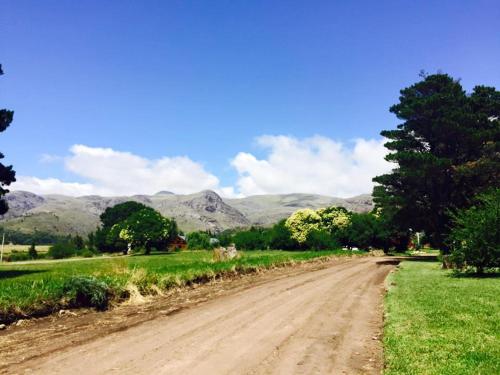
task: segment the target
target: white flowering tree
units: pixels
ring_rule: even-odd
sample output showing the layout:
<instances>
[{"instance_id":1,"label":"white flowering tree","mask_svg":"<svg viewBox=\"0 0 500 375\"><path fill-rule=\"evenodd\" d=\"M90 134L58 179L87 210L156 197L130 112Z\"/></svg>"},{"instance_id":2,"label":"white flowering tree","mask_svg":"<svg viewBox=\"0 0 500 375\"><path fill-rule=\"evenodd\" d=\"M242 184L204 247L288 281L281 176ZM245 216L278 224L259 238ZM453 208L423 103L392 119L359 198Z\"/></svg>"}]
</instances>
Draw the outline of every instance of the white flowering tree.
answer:
<instances>
[{"instance_id":1,"label":"white flowering tree","mask_svg":"<svg viewBox=\"0 0 500 375\"><path fill-rule=\"evenodd\" d=\"M315 210L309 209L302 209L295 212L286 220L285 225L289 229L292 238L296 240L300 244L305 243L310 233L314 231L319 231L321 228L321 218Z\"/></svg>"},{"instance_id":2,"label":"white flowering tree","mask_svg":"<svg viewBox=\"0 0 500 375\"><path fill-rule=\"evenodd\" d=\"M331 207L319 209L315 212L321 217L321 224L322 228L332 234L334 234L339 231L348 228L351 222L351 213L342 207Z\"/></svg>"},{"instance_id":3,"label":"white flowering tree","mask_svg":"<svg viewBox=\"0 0 500 375\"><path fill-rule=\"evenodd\" d=\"M299 244L303 244L307 241L309 236L314 232L327 232L332 235L337 234L342 230L346 229L350 224L350 213L345 209L341 207L329 207L316 210L308 209L302 209L295 212L286 220L285 225L289 230L292 238L296 240Z\"/></svg>"}]
</instances>

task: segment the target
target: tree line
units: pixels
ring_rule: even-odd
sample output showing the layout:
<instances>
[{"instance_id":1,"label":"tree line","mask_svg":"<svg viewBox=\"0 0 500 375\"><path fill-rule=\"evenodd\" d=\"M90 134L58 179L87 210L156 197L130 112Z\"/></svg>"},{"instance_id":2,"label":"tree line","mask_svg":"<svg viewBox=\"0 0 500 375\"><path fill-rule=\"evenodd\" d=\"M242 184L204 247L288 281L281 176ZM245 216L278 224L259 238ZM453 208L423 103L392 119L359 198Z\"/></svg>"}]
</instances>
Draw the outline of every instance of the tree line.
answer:
<instances>
[{"instance_id":1,"label":"tree line","mask_svg":"<svg viewBox=\"0 0 500 375\"><path fill-rule=\"evenodd\" d=\"M500 267L499 209L500 167L500 92L493 87L477 86L468 95L459 81L446 74L421 75L420 81L400 91L399 102L389 109L401 122L395 130L385 130L380 133L389 141L384 145L390 152L385 159L395 164L391 172L374 178L375 186L373 196L378 212L393 229L402 233L410 230L426 232L432 246L438 248L460 268L471 266L481 273L486 268Z\"/></svg>"}]
</instances>

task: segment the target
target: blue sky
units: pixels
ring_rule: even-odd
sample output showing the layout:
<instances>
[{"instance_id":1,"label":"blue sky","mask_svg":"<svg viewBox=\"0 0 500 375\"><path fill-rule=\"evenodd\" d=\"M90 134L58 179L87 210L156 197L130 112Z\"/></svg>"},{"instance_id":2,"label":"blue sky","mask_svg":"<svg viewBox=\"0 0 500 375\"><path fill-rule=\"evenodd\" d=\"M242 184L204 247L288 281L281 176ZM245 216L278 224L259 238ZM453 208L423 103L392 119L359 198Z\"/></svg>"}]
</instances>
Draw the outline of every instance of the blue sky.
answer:
<instances>
[{"instance_id":1,"label":"blue sky","mask_svg":"<svg viewBox=\"0 0 500 375\"><path fill-rule=\"evenodd\" d=\"M0 60L6 74L0 78L0 106L15 110L15 122L0 138L0 148L22 179L15 187L45 192L123 194L132 192L147 193L160 186L182 193L211 187L229 195L305 191L339 196L371 191L369 174L382 172L388 167L381 162L372 165L370 159L384 157L378 143L380 131L398 123L387 109L397 101L399 90L415 82L421 69L431 72L441 70L461 80L468 91L477 83L500 87L500 33L498 29L500 1L178 1L3 1L0 16ZM124 175L127 161L137 168L129 181ZM124 183L118 187L103 179L105 174ZM359 176L364 185L351 188Z\"/></svg>"}]
</instances>

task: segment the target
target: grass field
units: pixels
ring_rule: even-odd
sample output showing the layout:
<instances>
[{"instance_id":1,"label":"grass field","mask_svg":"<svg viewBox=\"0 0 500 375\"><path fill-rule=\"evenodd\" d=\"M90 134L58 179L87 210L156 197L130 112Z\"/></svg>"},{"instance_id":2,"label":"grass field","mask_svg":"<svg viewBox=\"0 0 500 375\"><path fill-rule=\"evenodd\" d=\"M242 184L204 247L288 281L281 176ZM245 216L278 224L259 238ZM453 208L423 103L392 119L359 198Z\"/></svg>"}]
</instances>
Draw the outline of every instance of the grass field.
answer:
<instances>
[{"instance_id":1,"label":"grass field","mask_svg":"<svg viewBox=\"0 0 500 375\"><path fill-rule=\"evenodd\" d=\"M500 374L500 278L454 277L451 272L442 270L437 262L422 262L404 261L397 272L390 277L389 281L392 285L386 297L386 319L384 335L386 374Z\"/></svg>"},{"instance_id":2,"label":"grass field","mask_svg":"<svg viewBox=\"0 0 500 375\"><path fill-rule=\"evenodd\" d=\"M5 244L4 247L4 255L9 254L13 251L22 252L27 252L29 249L30 245L19 245ZM50 247L50 245L36 245L36 251L40 253L46 253Z\"/></svg>"},{"instance_id":3,"label":"grass field","mask_svg":"<svg viewBox=\"0 0 500 375\"><path fill-rule=\"evenodd\" d=\"M292 261L300 261L330 255L346 255L351 253L340 250L318 252L306 251L296 252L274 251L255 251L242 253L239 259L221 262L214 262L210 251L187 251L175 253L165 253L142 256L99 258L71 261L56 261L28 264L8 264L0 265L0 321L9 321L27 315L45 314L68 304L65 289L69 279L80 276L91 276L106 285L114 299L124 298L133 288L143 294L151 294L160 289L165 289L199 279L210 278L222 273L238 270L244 272L252 269L263 268Z\"/></svg>"}]
</instances>

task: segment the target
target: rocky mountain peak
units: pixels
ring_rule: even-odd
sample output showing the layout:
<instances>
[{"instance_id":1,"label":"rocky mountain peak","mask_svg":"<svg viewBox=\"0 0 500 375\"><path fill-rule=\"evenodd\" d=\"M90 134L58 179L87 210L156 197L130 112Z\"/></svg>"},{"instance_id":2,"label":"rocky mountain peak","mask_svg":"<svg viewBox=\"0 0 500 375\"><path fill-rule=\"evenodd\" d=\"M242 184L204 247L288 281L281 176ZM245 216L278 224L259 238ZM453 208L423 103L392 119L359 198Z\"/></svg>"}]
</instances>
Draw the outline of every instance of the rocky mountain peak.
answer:
<instances>
[{"instance_id":1,"label":"rocky mountain peak","mask_svg":"<svg viewBox=\"0 0 500 375\"><path fill-rule=\"evenodd\" d=\"M45 200L43 197L30 192L24 191L14 191L6 194L6 200L9 206L9 210L3 218L17 217L22 215L28 211L44 204Z\"/></svg>"},{"instance_id":2,"label":"rocky mountain peak","mask_svg":"<svg viewBox=\"0 0 500 375\"><path fill-rule=\"evenodd\" d=\"M186 202L189 206L197 210L202 211L206 211L212 213L221 210L223 211L229 207L222 199L218 194L213 191L209 190L205 190L195 195L190 201Z\"/></svg>"}]
</instances>

